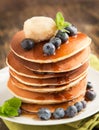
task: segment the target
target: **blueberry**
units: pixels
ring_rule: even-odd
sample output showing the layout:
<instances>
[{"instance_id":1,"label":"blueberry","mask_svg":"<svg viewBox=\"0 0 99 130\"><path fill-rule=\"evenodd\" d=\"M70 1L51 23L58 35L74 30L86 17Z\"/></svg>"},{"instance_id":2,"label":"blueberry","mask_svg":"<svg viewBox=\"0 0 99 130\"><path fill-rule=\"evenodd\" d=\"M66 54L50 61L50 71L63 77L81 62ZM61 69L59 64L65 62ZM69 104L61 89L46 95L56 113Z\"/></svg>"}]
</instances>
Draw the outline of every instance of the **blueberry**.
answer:
<instances>
[{"instance_id":1,"label":"blueberry","mask_svg":"<svg viewBox=\"0 0 99 130\"><path fill-rule=\"evenodd\" d=\"M66 116L69 117L73 117L77 114L77 110L76 106L69 106L65 112Z\"/></svg>"},{"instance_id":2,"label":"blueberry","mask_svg":"<svg viewBox=\"0 0 99 130\"><path fill-rule=\"evenodd\" d=\"M77 110L77 112L80 112L83 108L83 104L80 102L78 102L74 104L76 106Z\"/></svg>"},{"instance_id":3,"label":"blueberry","mask_svg":"<svg viewBox=\"0 0 99 130\"><path fill-rule=\"evenodd\" d=\"M51 113L49 109L47 108L41 108L40 110L39 108L38 115L40 119L46 120L50 119L51 115Z\"/></svg>"},{"instance_id":4,"label":"blueberry","mask_svg":"<svg viewBox=\"0 0 99 130\"><path fill-rule=\"evenodd\" d=\"M93 91L95 90L87 90L86 93L85 98L86 96L87 100L91 101L95 99L96 95L97 94Z\"/></svg>"},{"instance_id":5,"label":"blueberry","mask_svg":"<svg viewBox=\"0 0 99 130\"><path fill-rule=\"evenodd\" d=\"M87 85L87 89L92 89L93 87L92 83L90 82L88 82Z\"/></svg>"},{"instance_id":6,"label":"blueberry","mask_svg":"<svg viewBox=\"0 0 99 130\"><path fill-rule=\"evenodd\" d=\"M57 37L61 39L62 43L66 42L67 41L69 37L68 34L59 30L55 37Z\"/></svg>"},{"instance_id":7,"label":"blueberry","mask_svg":"<svg viewBox=\"0 0 99 130\"><path fill-rule=\"evenodd\" d=\"M77 34L77 28L73 25L71 25L65 28L67 31L70 31L68 32L67 32L69 36L73 36Z\"/></svg>"},{"instance_id":8,"label":"blueberry","mask_svg":"<svg viewBox=\"0 0 99 130\"><path fill-rule=\"evenodd\" d=\"M63 108L58 108L54 111L53 115L55 119L59 119L64 117L65 116L65 112Z\"/></svg>"},{"instance_id":9,"label":"blueberry","mask_svg":"<svg viewBox=\"0 0 99 130\"><path fill-rule=\"evenodd\" d=\"M21 43L21 45L23 49L28 50L32 49L34 46L34 41L32 39L26 38L28 39L24 39Z\"/></svg>"},{"instance_id":10,"label":"blueberry","mask_svg":"<svg viewBox=\"0 0 99 130\"><path fill-rule=\"evenodd\" d=\"M83 108L86 108L87 102L85 100L81 101L81 102L83 106Z\"/></svg>"},{"instance_id":11,"label":"blueberry","mask_svg":"<svg viewBox=\"0 0 99 130\"><path fill-rule=\"evenodd\" d=\"M44 43L43 50L44 54L49 55L51 55L55 53L55 46L51 43L50 42L45 44Z\"/></svg>"},{"instance_id":12,"label":"blueberry","mask_svg":"<svg viewBox=\"0 0 99 130\"><path fill-rule=\"evenodd\" d=\"M56 48L56 49L60 46L62 42L60 38L56 37L52 38L50 41Z\"/></svg>"}]
</instances>

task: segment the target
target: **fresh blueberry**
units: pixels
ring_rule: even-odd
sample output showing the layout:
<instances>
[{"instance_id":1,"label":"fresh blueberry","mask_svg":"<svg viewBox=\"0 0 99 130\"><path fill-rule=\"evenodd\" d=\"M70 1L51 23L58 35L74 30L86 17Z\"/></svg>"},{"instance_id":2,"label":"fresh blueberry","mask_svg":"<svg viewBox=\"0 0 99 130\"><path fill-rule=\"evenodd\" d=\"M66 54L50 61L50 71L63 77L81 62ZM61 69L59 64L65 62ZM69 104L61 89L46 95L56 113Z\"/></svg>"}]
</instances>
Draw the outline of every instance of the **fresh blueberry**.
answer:
<instances>
[{"instance_id":1,"label":"fresh blueberry","mask_svg":"<svg viewBox=\"0 0 99 130\"><path fill-rule=\"evenodd\" d=\"M26 38L28 39L24 39L21 43L21 45L23 49L28 50L32 49L34 46L34 41L32 39Z\"/></svg>"},{"instance_id":2,"label":"fresh blueberry","mask_svg":"<svg viewBox=\"0 0 99 130\"><path fill-rule=\"evenodd\" d=\"M92 83L90 82L88 82L87 85L87 89L92 89L93 87Z\"/></svg>"},{"instance_id":3,"label":"fresh blueberry","mask_svg":"<svg viewBox=\"0 0 99 130\"><path fill-rule=\"evenodd\" d=\"M40 119L46 120L50 119L51 115L51 113L49 109L47 108L41 108L40 110L39 108L38 115Z\"/></svg>"},{"instance_id":4,"label":"fresh blueberry","mask_svg":"<svg viewBox=\"0 0 99 130\"><path fill-rule=\"evenodd\" d=\"M51 43L50 42L45 44L44 43L43 50L44 54L49 55L51 55L55 53L55 46Z\"/></svg>"},{"instance_id":5,"label":"fresh blueberry","mask_svg":"<svg viewBox=\"0 0 99 130\"><path fill-rule=\"evenodd\" d=\"M97 94L93 91L95 90L88 90L87 89L86 94L85 96L87 100L91 101L95 99L96 95Z\"/></svg>"},{"instance_id":6,"label":"fresh blueberry","mask_svg":"<svg viewBox=\"0 0 99 130\"><path fill-rule=\"evenodd\" d=\"M76 106L69 106L65 112L66 116L69 117L73 117L77 114L77 110Z\"/></svg>"},{"instance_id":7,"label":"fresh blueberry","mask_svg":"<svg viewBox=\"0 0 99 130\"><path fill-rule=\"evenodd\" d=\"M87 102L85 100L81 101L81 102L83 106L83 108L86 108Z\"/></svg>"},{"instance_id":8,"label":"fresh blueberry","mask_svg":"<svg viewBox=\"0 0 99 130\"><path fill-rule=\"evenodd\" d=\"M56 49L60 46L62 42L60 38L56 37L52 38L50 41L56 48Z\"/></svg>"},{"instance_id":9,"label":"fresh blueberry","mask_svg":"<svg viewBox=\"0 0 99 130\"><path fill-rule=\"evenodd\" d=\"M58 108L54 111L53 115L55 119L59 119L64 117L65 116L65 112L63 108Z\"/></svg>"},{"instance_id":10,"label":"fresh blueberry","mask_svg":"<svg viewBox=\"0 0 99 130\"><path fill-rule=\"evenodd\" d=\"M77 112L80 112L83 108L83 104L80 102L78 102L74 104L76 106L77 110Z\"/></svg>"},{"instance_id":11,"label":"fresh blueberry","mask_svg":"<svg viewBox=\"0 0 99 130\"><path fill-rule=\"evenodd\" d=\"M66 42L67 41L69 37L68 34L59 30L55 37L57 37L61 39L62 43Z\"/></svg>"},{"instance_id":12,"label":"fresh blueberry","mask_svg":"<svg viewBox=\"0 0 99 130\"><path fill-rule=\"evenodd\" d=\"M73 25L71 25L65 28L67 31L70 31L68 32L67 32L69 36L73 36L77 34L77 28Z\"/></svg>"}]
</instances>

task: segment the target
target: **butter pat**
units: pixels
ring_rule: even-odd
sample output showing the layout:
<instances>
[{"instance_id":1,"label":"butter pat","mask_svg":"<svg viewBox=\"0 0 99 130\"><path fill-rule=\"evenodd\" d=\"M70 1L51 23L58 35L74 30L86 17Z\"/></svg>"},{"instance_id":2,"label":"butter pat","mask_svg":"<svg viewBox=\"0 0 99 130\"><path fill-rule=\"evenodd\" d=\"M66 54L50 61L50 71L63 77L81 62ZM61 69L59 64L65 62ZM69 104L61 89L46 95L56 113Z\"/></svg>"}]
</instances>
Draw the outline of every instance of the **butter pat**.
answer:
<instances>
[{"instance_id":1,"label":"butter pat","mask_svg":"<svg viewBox=\"0 0 99 130\"><path fill-rule=\"evenodd\" d=\"M50 39L52 37L56 34L57 28L55 22L52 18L40 16L36 17L33 17L29 19L24 22L24 26L23 28L25 35L26 38L30 38L34 40L36 42L38 42Z\"/></svg>"}]
</instances>

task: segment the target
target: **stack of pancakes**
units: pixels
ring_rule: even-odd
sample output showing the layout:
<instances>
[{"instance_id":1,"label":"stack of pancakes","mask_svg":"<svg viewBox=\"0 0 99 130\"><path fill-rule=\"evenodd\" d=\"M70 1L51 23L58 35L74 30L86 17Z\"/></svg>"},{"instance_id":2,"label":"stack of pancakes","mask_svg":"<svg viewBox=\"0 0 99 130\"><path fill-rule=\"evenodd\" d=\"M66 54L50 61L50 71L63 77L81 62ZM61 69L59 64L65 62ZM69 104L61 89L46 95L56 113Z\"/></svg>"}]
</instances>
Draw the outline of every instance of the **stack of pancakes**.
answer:
<instances>
[{"instance_id":1,"label":"stack of pancakes","mask_svg":"<svg viewBox=\"0 0 99 130\"><path fill-rule=\"evenodd\" d=\"M45 56L43 53L43 45L48 41L44 41L40 43L36 43L33 49L32 49L28 51L24 50L21 46L21 41L25 39L25 36L23 31L19 31L13 38L11 44L11 51L7 58L7 63L10 69L9 71L10 73L10 77L8 83L8 87L9 89L15 97L17 97L21 99L23 103L21 107L24 111L30 112L37 113L40 108L44 108L45 107L49 108L52 113L56 108L60 107L65 109L69 106L72 105L77 102L80 101L84 100L85 92L86 92L87 76L87 72L89 64L89 58L90 50L89 46L91 41L89 37L82 33L78 33L76 37L69 37L68 43L65 43L61 45L59 49L56 50L55 55Z\"/></svg>"}]
</instances>

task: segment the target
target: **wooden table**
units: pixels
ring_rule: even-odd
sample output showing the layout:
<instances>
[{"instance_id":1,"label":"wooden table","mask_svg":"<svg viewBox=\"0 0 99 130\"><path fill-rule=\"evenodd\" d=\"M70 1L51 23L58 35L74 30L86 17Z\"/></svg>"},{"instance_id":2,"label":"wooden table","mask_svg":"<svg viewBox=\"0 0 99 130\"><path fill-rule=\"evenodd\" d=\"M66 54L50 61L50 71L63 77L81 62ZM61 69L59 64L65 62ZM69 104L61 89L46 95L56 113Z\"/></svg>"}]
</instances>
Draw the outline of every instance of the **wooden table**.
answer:
<instances>
[{"instance_id":1,"label":"wooden table","mask_svg":"<svg viewBox=\"0 0 99 130\"><path fill-rule=\"evenodd\" d=\"M0 68L2 68L6 66L5 60L8 53L10 49L9 48L10 41L12 37L17 31L22 29L24 21L28 18L29 18L36 15L42 15L49 16L53 18L55 18L55 14L59 11L61 11L65 17L65 20L69 21L78 27L79 31L81 31L87 34L91 37L93 41L91 46L92 52L99 56L99 14L99 9L98 4L99 6L99 0L70 0L72 1L60 0L62 1L56 0L51 1L43 0L21 0L17 1L9 0L2 0L4 1L0 1ZM7 129L2 122L1 120L0 122L0 130L7 130Z\"/></svg>"}]
</instances>

